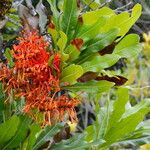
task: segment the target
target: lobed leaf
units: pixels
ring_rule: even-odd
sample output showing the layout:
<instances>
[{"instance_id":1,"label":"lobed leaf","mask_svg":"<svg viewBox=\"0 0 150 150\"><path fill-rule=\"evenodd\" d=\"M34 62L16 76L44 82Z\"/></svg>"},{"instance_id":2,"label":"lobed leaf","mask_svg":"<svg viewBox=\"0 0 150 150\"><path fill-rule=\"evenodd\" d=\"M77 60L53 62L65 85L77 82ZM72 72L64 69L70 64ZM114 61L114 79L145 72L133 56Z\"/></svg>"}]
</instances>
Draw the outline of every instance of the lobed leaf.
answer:
<instances>
[{"instance_id":1,"label":"lobed leaf","mask_svg":"<svg viewBox=\"0 0 150 150\"><path fill-rule=\"evenodd\" d=\"M110 17L112 18L110 18L105 26L106 27L103 27L101 31L104 32L106 32L112 28L114 28L115 27L120 29L120 33L119 31L118 36L124 36L129 30L137 20L140 16L141 14L142 8L140 4L137 4L133 7L131 17L129 13L125 12L122 13L118 15L114 15Z\"/></svg>"},{"instance_id":2,"label":"lobed leaf","mask_svg":"<svg viewBox=\"0 0 150 150\"><path fill-rule=\"evenodd\" d=\"M140 44L139 43L139 36L135 34L130 34L126 36L119 42L119 43L115 48L113 54L116 54L120 56L125 58L136 57L142 49L142 45Z\"/></svg>"},{"instance_id":3,"label":"lobed leaf","mask_svg":"<svg viewBox=\"0 0 150 150\"><path fill-rule=\"evenodd\" d=\"M110 116L109 123L109 127L106 129L109 130L110 128L111 127L119 121L122 116L125 112L126 108L125 110L125 107L129 99L128 89L126 88L121 88L117 91L118 97L117 101L116 99L113 105L113 111ZM120 108L122 109L117 109Z\"/></svg>"},{"instance_id":4,"label":"lobed leaf","mask_svg":"<svg viewBox=\"0 0 150 150\"><path fill-rule=\"evenodd\" d=\"M83 23L86 24L92 24L96 23L96 20L97 22L99 18L103 16L108 16L109 17L113 15L115 15L114 11L111 9L107 7L103 7L103 8L93 11L87 12L82 15Z\"/></svg>"},{"instance_id":5,"label":"lobed leaf","mask_svg":"<svg viewBox=\"0 0 150 150\"><path fill-rule=\"evenodd\" d=\"M107 145L109 145L115 142L123 140L124 138L135 130L137 126L143 119L145 115L149 112L150 112L150 108L144 108L135 113L130 115L130 116L127 117L122 119L113 126L110 129L107 133L104 139L107 141L106 144Z\"/></svg>"}]
</instances>

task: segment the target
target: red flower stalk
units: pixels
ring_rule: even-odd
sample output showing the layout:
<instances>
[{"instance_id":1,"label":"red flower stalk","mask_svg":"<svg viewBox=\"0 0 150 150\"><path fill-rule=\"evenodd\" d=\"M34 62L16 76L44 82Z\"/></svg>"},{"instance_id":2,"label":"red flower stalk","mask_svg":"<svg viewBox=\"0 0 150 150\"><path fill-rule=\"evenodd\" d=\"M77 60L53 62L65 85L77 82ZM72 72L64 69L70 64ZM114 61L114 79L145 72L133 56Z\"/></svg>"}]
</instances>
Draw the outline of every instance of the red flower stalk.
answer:
<instances>
[{"instance_id":1,"label":"red flower stalk","mask_svg":"<svg viewBox=\"0 0 150 150\"><path fill-rule=\"evenodd\" d=\"M48 52L48 42L46 42L42 36L38 36L36 32L32 32L27 35L19 39L19 44L13 46L12 52L15 64L13 68L8 68L8 66L2 65L0 69L0 80L3 81L7 93L8 95L13 88L14 93L16 97L24 96L26 99L25 105L23 109L24 112L29 114L36 119L35 111L39 113L39 112L43 114L43 124L50 124L59 121L63 121L66 113L67 113L72 122L77 120L76 114L74 108L80 102L75 98L71 98L65 94L61 95L60 80L59 80L61 72L60 68L61 58L60 54L53 51ZM49 64L49 59L52 59L51 64Z\"/></svg>"}]
</instances>

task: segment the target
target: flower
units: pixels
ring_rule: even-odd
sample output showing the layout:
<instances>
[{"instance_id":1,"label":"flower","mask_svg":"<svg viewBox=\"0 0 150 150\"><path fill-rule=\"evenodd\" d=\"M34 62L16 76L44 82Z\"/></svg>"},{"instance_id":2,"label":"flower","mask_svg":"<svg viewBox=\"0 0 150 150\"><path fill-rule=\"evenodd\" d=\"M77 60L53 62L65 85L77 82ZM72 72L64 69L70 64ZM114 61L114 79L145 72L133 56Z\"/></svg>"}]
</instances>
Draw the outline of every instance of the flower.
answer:
<instances>
[{"instance_id":1,"label":"flower","mask_svg":"<svg viewBox=\"0 0 150 150\"><path fill-rule=\"evenodd\" d=\"M61 67L60 69L61 57L59 53L49 49L49 44L45 41L43 37L38 35L37 32L31 32L26 35L25 33L23 37L18 38L19 42L19 45L14 45L12 50L12 54L14 61L14 67L9 69L8 65L2 65L0 72L0 80L3 81L4 85L6 89L6 93L9 94L12 89L13 89L15 96L18 97L25 96L25 105L23 111L31 116L38 121L38 113L42 114L43 118L42 124L44 125L48 124L52 124L59 121L63 121L66 113L72 122L77 121L76 113L74 107L79 104L79 100L76 98L72 98L65 93L61 93L60 81ZM50 61L51 59L51 63L49 63Z\"/></svg>"}]
</instances>

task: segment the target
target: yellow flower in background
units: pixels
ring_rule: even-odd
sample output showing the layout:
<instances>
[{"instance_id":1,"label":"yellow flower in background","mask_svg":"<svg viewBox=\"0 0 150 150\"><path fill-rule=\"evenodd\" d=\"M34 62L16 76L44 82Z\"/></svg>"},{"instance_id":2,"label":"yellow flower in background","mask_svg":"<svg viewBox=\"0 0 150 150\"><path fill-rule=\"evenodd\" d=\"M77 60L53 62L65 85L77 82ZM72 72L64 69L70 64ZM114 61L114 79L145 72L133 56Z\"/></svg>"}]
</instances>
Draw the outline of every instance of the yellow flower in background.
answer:
<instances>
[{"instance_id":1,"label":"yellow flower in background","mask_svg":"<svg viewBox=\"0 0 150 150\"><path fill-rule=\"evenodd\" d=\"M150 30L147 35L145 32L143 35L144 40L145 40L143 44L144 46L144 52L146 55L150 55Z\"/></svg>"},{"instance_id":2,"label":"yellow flower in background","mask_svg":"<svg viewBox=\"0 0 150 150\"><path fill-rule=\"evenodd\" d=\"M141 148L138 150L150 150L150 144L145 144L139 147Z\"/></svg>"},{"instance_id":3,"label":"yellow flower in background","mask_svg":"<svg viewBox=\"0 0 150 150\"><path fill-rule=\"evenodd\" d=\"M77 123L75 122L71 123L73 122L68 121L68 126L69 124L70 130L71 132L75 132L76 130Z\"/></svg>"}]
</instances>

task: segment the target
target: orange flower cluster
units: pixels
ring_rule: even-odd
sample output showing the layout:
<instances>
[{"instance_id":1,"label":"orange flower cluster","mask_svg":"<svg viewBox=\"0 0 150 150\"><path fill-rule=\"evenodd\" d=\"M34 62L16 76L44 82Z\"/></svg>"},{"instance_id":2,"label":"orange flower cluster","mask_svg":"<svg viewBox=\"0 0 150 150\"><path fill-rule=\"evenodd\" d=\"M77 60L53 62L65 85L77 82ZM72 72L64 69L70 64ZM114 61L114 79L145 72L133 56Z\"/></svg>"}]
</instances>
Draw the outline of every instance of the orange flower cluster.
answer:
<instances>
[{"instance_id":1,"label":"orange flower cluster","mask_svg":"<svg viewBox=\"0 0 150 150\"><path fill-rule=\"evenodd\" d=\"M76 98L72 98L66 95L67 94L62 94L60 86L60 76L61 72L60 68L61 58L60 54L53 51L48 52L48 44L42 36L38 36L37 32L32 32L27 35L23 37L18 39L20 44L13 46L12 53L15 65L12 69L7 66L1 64L0 75L0 80L3 81L7 93L9 94L12 89L15 95L15 96L19 97L23 96L26 98L26 102L23 111L31 115L37 120L36 113L43 113L44 124L49 124L60 121L64 120L65 113L66 115L67 113L71 121L77 121L76 114L74 108L80 102Z\"/></svg>"}]
</instances>

